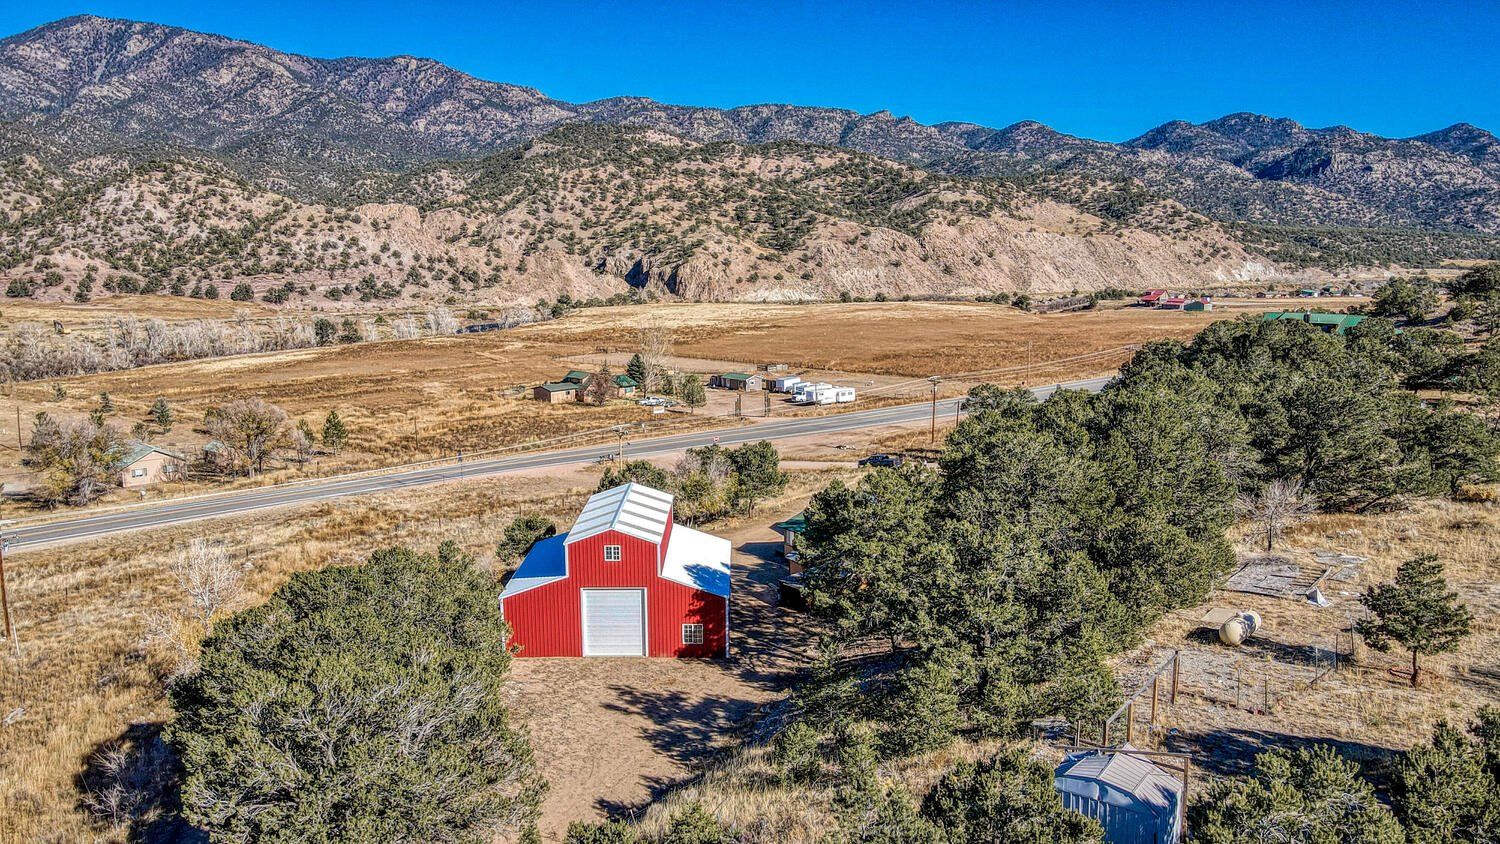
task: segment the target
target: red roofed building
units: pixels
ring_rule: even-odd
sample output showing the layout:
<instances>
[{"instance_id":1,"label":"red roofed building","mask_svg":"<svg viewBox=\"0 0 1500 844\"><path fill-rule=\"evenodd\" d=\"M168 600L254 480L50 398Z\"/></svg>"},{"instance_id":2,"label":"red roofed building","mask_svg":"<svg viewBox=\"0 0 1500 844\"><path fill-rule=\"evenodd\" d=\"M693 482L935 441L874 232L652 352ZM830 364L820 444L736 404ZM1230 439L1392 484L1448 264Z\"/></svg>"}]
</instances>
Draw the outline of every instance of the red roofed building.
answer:
<instances>
[{"instance_id":1,"label":"red roofed building","mask_svg":"<svg viewBox=\"0 0 1500 844\"><path fill-rule=\"evenodd\" d=\"M1165 290L1156 289L1150 290L1142 294L1138 297L1137 304L1145 306L1154 306L1164 297L1169 293Z\"/></svg>"},{"instance_id":2,"label":"red roofed building","mask_svg":"<svg viewBox=\"0 0 1500 844\"><path fill-rule=\"evenodd\" d=\"M501 593L502 610L521 657L636 656L677 657L721 657L727 654L730 583L730 542L672 522L672 495L633 482L591 496L568 532L541 540L533 547Z\"/></svg>"},{"instance_id":3,"label":"red roofed building","mask_svg":"<svg viewBox=\"0 0 1500 844\"><path fill-rule=\"evenodd\" d=\"M1158 307L1165 309L1181 309L1187 301L1186 297L1180 296L1169 296L1159 300Z\"/></svg>"}]
</instances>

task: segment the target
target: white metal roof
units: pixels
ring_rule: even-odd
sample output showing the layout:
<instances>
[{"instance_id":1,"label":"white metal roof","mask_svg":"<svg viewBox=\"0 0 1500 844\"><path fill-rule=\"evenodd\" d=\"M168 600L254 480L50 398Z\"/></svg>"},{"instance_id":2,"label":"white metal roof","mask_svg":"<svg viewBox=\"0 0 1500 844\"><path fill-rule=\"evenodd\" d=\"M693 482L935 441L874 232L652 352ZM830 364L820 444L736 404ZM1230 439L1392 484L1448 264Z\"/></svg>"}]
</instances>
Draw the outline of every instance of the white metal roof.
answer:
<instances>
[{"instance_id":1,"label":"white metal roof","mask_svg":"<svg viewBox=\"0 0 1500 844\"><path fill-rule=\"evenodd\" d=\"M1125 752L1091 751L1072 754L1055 770L1054 783L1057 789L1122 808L1131 807L1158 816L1174 815L1181 799L1182 781L1146 759L1129 753L1136 748L1125 744Z\"/></svg>"},{"instance_id":2,"label":"white metal roof","mask_svg":"<svg viewBox=\"0 0 1500 844\"><path fill-rule=\"evenodd\" d=\"M731 545L728 540L681 525L674 525L662 567L661 577L726 598L730 595L730 569Z\"/></svg>"},{"instance_id":3,"label":"white metal roof","mask_svg":"<svg viewBox=\"0 0 1500 844\"><path fill-rule=\"evenodd\" d=\"M609 530L614 530L658 544L663 540L673 499L671 494L640 485L633 482L592 495L586 503L568 534L566 542L570 544Z\"/></svg>"}]
</instances>

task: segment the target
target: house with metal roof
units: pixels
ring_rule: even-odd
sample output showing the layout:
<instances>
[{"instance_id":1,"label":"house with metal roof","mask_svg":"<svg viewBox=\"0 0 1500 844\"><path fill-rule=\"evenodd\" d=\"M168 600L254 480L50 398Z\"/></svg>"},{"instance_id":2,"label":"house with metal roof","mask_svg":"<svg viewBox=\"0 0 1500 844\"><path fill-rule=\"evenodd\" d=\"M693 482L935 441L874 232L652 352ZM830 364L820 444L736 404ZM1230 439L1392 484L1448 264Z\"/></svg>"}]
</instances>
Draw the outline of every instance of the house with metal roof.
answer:
<instances>
[{"instance_id":1,"label":"house with metal roof","mask_svg":"<svg viewBox=\"0 0 1500 844\"><path fill-rule=\"evenodd\" d=\"M1365 316L1359 315L1313 312L1269 312L1262 315L1262 321L1299 321L1332 333L1342 335L1365 320Z\"/></svg>"},{"instance_id":2,"label":"house with metal roof","mask_svg":"<svg viewBox=\"0 0 1500 844\"><path fill-rule=\"evenodd\" d=\"M1176 844L1183 836L1184 785L1182 779L1155 764L1130 744L1118 747L1072 753L1054 770L1054 787L1065 806L1098 821L1104 830L1104 841L1108 844Z\"/></svg>"},{"instance_id":3,"label":"house with metal roof","mask_svg":"<svg viewBox=\"0 0 1500 844\"><path fill-rule=\"evenodd\" d=\"M126 443L117 463L119 474L118 482L124 488L138 488L180 478L187 468L187 458L178 452L148 443L136 441Z\"/></svg>"},{"instance_id":4,"label":"house with metal roof","mask_svg":"<svg viewBox=\"0 0 1500 844\"><path fill-rule=\"evenodd\" d=\"M582 388L582 384L565 381L564 382L544 383L533 388L533 399L553 404L576 402L579 398Z\"/></svg>"},{"instance_id":5,"label":"house with metal roof","mask_svg":"<svg viewBox=\"0 0 1500 844\"><path fill-rule=\"evenodd\" d=\"M512 630L511 643L522 657L637 656L674 657L721 657L727 655L730 588L730 542L672 521L673 495L632 482L592 495L567 532L541 540L533 547L502 590L501 609Z\"/></svg>"}]
</instances>

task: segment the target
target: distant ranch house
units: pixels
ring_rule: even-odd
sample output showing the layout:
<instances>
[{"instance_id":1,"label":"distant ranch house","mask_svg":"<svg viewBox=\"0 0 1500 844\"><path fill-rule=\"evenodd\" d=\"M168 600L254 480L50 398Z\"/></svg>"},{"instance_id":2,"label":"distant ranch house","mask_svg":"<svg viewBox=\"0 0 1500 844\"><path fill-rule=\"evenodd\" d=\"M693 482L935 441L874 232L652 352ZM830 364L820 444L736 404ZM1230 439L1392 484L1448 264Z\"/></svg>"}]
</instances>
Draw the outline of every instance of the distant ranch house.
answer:
<instances>
[{"instance_id":1,"label":"distant ranch house","mask_svg":"<svg viewBox=\"0 0 1500 844\"><path fill-rule=\"evenodd\" d=\"M187 465L187 459L180 453L142 442L127 443L126 449L120 460L119 484L126 489L150 486L181 477Z\"/></svg>"},{"instance_id":2,"label":"distant ranch house","mask_svg":"<svg viewBox=\"0 0 1500 844\"><path fill-rule=\"evenodd\" d=\"M1342 335L1365 320L1365 316L1344 314L1309 312L1270 312L1262 315L1262 321L1298 321L1331 333Z\"/></svg>"},{"instance_id":3,"label":"distant ranch house","mask_svg":"<svg viewBox=\"0 0 1500 844\"><path fill-rule=\"evenodd\" d=\"M599 377L598 373L591 373L575 370L568 373L558 382L544 383L533 388L533 399L552 404L560 404L581 401L586 397L595 378ZM636 395L640 390L640 384L632 377L626 374L609 376L604 393L609 399Z\"/></svg>"},{"instance_id":4,"label":"distant ranch house","mask_svg":"<svg viewBox=\"0 0 1500 844\"><path fill-rule=\"evenodd\" d=\"M718 375L711 376L710 386L723 389L751 392L756 392L764 390L764 377L758 374L734 373L726 373Z\"/></svg>"}]
</instances>

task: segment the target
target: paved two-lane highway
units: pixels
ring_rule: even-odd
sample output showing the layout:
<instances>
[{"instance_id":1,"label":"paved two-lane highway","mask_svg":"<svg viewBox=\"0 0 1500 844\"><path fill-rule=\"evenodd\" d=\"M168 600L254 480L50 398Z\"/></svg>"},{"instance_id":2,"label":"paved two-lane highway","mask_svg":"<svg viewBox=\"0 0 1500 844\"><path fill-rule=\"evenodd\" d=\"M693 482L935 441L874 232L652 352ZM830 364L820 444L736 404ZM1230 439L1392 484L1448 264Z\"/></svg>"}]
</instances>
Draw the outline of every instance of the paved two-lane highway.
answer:
<instances>
[{"instance_id":1,"label":"paved two-lane highway","mask_svg":"<svg viewBox=\"0 0 1500 844\"><path fill-rule=\"evenodd\" d=\"M263 509L298 505L344 497L371 494L459 479L485 477L523 470L576 464L595 460L613 449L607 444L591 445L378 474L355 475L267 488L230 492L153 505L122 508L90 516L18 525L9 532L12 549L73 542L106 535L200 520L239 515ZM731 429L707 430L627 442L626 457L649 457L717 443L727 446L762 440L777 440L926 421L933 410L930 402L804 418L769 420ZM1109 377L1066 383L1061 387L1099 391ZM938 401L938 414L952 414L960 398ZM1031 391L1043 399L1058 388L1050 386Z\"/></svg>"}]
</instances>

